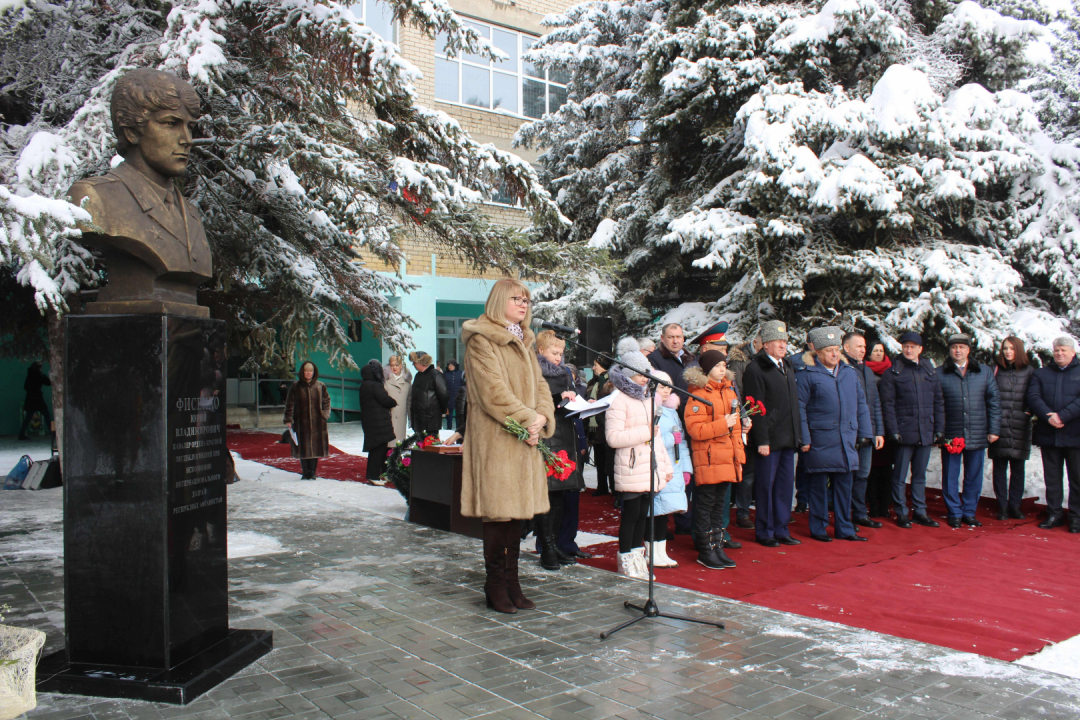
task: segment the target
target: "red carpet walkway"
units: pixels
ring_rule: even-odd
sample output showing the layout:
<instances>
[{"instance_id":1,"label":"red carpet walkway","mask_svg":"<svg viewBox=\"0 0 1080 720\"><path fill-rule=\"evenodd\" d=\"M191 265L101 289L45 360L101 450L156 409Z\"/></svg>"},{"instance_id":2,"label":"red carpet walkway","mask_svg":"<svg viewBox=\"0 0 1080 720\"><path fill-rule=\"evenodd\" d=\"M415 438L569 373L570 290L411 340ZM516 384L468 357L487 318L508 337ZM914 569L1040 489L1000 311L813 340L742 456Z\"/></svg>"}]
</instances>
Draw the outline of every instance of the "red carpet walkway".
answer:
<instances>
[{"instance_id":1,"label":"red carpet walkway","mask_svg":"<svg viewBox=\"0 0 1080 720\"><path fill-rule=\"evenodd\" d=\"M680 568L657 570L659 582L785 611L1010 661L1080 633L1080 536L1068 534L1063 527L1050 532L1037 529L1032 507L1026 521L995 521L987 507L979 507L983 528L898 528L892 522L877 530L859 528L870 542L816 542L809 537L807 514L796 515L791 534L804 542L802 546L768 549L754 542L754 531L731 527L732 535L744 548L728 552L739 567L724 571L710 571L697 564L690 536L679 535L668 547L668 554L680 563ZM290 458L288 445L276 443L280 436L264 432L228 430L228 445L246 459L299 473L299 461ZM581 493L580 531L617 536L619 516L610 496L595 498L589 492ZM366 459L331 448L331 456L320 460L318 475L325 478L365 482ZM616 542L589 547L598 556L587 564L614 572ZM931 516L941 519L945 512L939 494L929 490Z\"/></svg>"},{"instance_id":2,"label":"red carpet walkway","mask_svg":"<svg viewBox=\"0 0 1080 720\"><path fill-rule=\"evenodd\" d=\"M227 442L230 450L239 453L242 458L299 474L301 472L299 460L291 458L289 445L279 443L281 435L267 432L228 429L227 434ZM345 453L331 445L330 456L319 460L317 473L319 477L347 481L367 482L366 477L367 462L366 458Z\"/></svg>"},{"instance_id":3,"label":"red carpet walkway","mask_svg":"<svg viewBox=\"0 0 1080 720\"><path fill-rule=\"evenodd\" d=\"M731 527L733 538L743 543L743 549L728 551L738 568L713 572L697 564L690 536L679 535L668 546L668 555L680 563L679 569L657 569L657 581L763 606L1005 660L1013 660L1080 633L1080 536L1068 534L1065 529L1037 530L1032 512L1026 521L996 521L980 507L981 528L952 529L947 527L901 529L890 522L880 529L859 528L870 542L816 542L809 537L808 515L797 515L791 532L804 545L771 549L754 543L754 531ZM612 535L617 532L618 514L610 497L594 498L587 492L581 498L581 528ZM588 548L599 555L587 564L615 571L616 542ZM937 519L945 514L939 495L931 499L931 515Z\"/></svg>"}]
</instances>

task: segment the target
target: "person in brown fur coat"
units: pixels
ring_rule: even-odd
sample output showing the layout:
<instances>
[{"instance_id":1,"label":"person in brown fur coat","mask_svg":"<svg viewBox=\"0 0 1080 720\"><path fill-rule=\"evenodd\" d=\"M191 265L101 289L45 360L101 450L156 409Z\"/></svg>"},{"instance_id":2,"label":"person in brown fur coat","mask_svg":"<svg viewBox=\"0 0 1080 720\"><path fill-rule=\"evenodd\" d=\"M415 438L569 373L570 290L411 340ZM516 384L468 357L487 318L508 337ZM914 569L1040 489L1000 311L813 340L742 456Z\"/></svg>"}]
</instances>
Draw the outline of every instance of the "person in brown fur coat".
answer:
<instances>
[{"instance_id":1,"label":"person in brown fur coat","mask_svg":"<svg viewBox=\"0 0 1080 720\"><path fill-rule=\"evenodd\" d=\"M543 438L551 438L555 429L555 411L551 394L532 348L534 333L528 328L531 317L531 295L525 284L507 277L495 283L485 305L483 316L463 323L469 416L465 431L461 505L462 515L482 518L486 575L485 592L488 606L504 614L535 607L521 592L518 575L521 522L549 511L547 472L536 444ZM514 419L529 430L528 442L522 442L503 428L507 419Z\"/></svg>"}]
</instances>

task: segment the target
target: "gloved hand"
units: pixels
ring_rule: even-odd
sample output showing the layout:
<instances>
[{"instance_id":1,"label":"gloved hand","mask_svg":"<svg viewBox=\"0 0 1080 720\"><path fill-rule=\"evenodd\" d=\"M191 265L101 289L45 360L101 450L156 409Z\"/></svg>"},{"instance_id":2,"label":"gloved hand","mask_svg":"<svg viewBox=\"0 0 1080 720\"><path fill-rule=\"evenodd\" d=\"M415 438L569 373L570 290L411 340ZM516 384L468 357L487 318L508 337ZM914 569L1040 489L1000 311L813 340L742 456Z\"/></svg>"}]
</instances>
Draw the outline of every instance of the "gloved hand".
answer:
<instances>
[{"instance_id":1,"label":"gloved hand","mask_svg":"<svg viewBox=\"0 0 1080 720\"><path fill-rule=\"evenodd\" d=\"M945 441L945 437L943 433L935 434L933 441L933 445L942 445Z\"/></svg>"},{"instance_id":2,"label":"gloved hand","mask_svg":"<svg viewBox=\"0 0 1080 720\"><path fill-rule=\"evenodd\" d=\"M891 439L894 443L898 445L902 444L902 436L899 434L893 434L892 436L891 434Z\"/></svg>"},{"instance_id":3,"label":"gloved hand","mask_svg":"<svg viewBox=\"0 0 1080 720\"><path fill-rule=\"evenodd\" d=\"M870 446L872 441L868 438L862 437L858 437L855 444L856 449L859 449Z\"/></svg>"},{"instance_id":4,"label":"gloved hand","mask_svg":"<svg viewBox=\"0 0 1080 720\"><path fill-rule=\"evenodd\" d=\"M682 442L682 435L681 431L676 430L674 432L673 430L674 444L679 446Z\"/></svg>"}]
</instances>

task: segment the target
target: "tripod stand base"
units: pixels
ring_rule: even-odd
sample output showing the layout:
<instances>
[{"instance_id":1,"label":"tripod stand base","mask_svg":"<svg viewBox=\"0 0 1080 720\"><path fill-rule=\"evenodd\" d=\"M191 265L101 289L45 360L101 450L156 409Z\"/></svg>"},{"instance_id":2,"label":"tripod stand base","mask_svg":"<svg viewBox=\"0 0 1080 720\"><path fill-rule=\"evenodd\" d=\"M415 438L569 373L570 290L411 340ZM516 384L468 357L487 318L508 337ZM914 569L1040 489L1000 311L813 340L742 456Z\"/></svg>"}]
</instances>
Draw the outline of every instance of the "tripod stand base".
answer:
<instances>
[{"instance_id":1,"label":"tripod stand base","mask_svg":"<svg viewBox=\"0 0 1080 720\"><path fill-rule=\"evenodd\" d=\"M609 630L600 633L599 638L603 640L620 631L635 624L640 621L647 618L665 618L714 626L720 629L725 629L724 622L700 619L682 615L661 612L654 600L650 597L643 605L636 605L629 602L624 602L624 607L638 611L642 614Z\"/></svg>"}]
</instances>

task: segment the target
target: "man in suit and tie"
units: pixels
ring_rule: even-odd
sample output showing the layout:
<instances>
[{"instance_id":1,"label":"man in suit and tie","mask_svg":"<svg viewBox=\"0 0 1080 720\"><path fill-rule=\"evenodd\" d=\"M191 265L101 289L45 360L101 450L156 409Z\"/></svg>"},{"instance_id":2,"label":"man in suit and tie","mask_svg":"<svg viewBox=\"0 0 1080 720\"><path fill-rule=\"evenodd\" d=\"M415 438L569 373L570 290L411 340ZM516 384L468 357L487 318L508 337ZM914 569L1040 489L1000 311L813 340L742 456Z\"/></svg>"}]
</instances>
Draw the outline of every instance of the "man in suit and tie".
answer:
<instances>
[{"instance_id":1,"label":"man in suit and tie","mask_svg":"<svg viewBox=\"0 0 1080 720\"><path fill-rule=\"evenodd\" d=\"M118 153L125 159L103 176L84 179L72 186L69 200L90 212L93 221L79 225L85 242L102 252L110 280L87 310L93 314L164 313L209 317L208 308L197 306L196 289L212 277L211 252L201 220L194 208L185 201L174 179L186 175L195 121L199 114L199 98L192 86L173 74L150 69L138 69L120 77L112 95L111 112Z\"/></svg>"}]
</instances>

